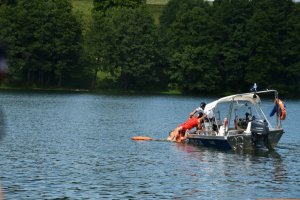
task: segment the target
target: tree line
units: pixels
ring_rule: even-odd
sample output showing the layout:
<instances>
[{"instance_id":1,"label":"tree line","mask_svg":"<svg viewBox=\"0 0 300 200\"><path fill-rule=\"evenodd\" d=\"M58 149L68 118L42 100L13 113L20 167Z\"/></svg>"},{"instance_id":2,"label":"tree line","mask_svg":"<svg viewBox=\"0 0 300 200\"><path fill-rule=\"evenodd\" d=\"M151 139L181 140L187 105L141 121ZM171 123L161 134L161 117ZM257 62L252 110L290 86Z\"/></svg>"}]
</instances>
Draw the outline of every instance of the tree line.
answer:
<instances>
[{"instance_id":1,"label":"tree line","mask_svg":"<svg viewBox=\"0 0 300 200\"><path fill-rule=\"evenodd\" d=\"M94 8L92 12L92 20L87 26L87 30L83 31L83 22L72 10L72 3L68 0L0 0L0 41L7 46L10 64L8 84L17 85L33 85L49 87L117 88L127 90L164 90L173 89L191 93L219 93L247 91L254 82L258 83L261 88L274 88L286 93L300 93L300 5L290 0L216 0L212 3L201 0L172 0L166 5L160 18L160 24L155 24L151 12L148 8L145 0L94 0ZM99 79L99 74L105 73L105 78Z\"/></svg>"}]
</instances>

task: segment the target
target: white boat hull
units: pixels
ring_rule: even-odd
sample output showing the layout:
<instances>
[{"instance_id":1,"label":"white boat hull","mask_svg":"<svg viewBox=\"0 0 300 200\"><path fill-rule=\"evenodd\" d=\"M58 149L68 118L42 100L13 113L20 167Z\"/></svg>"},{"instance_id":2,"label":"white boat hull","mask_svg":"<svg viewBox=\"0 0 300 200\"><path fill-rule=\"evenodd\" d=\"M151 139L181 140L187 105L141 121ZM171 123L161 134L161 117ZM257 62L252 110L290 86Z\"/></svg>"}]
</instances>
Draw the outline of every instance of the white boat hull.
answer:
<instances>
[{"instance_id":1,"label":"white boat hull","mask_svg":"<svg viewBox=\"0 0 300 200\"><path fill-rule=\"evenodd\" d=\"M208 135L203 134L195 132L188 135L187 140L188 143L197 145L202 146L219 148L223 149L242 150L266 149L273 149L275 148L284 132L283 129L274 129L269 131L267 135L245 134L246 133L226 136Z\"/></svg>"}]
</instances>

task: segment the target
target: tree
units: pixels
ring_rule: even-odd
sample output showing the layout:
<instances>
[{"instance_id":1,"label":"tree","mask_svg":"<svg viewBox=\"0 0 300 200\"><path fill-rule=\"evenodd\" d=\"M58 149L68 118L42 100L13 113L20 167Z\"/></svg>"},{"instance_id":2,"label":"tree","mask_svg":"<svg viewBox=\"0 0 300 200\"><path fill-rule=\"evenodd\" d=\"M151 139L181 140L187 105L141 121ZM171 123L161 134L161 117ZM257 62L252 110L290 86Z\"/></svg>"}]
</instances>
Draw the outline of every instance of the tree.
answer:
<instances>
[{"instance_id":1,"label":"tree","mask_svg":"<svg viewBox=\"0 0 300 200\"><path fill-rule=\"evenodd\" d=\"M159 62L161 58L158 53L159 47L157 41L156 31L152 17L145 8L139 8L135 9L129 8L115 8L107 12L106 17L99 16L95 20L93 30L96 34L92 41L95 47L93 51L95 56L102 63L102 70L110 72L123 89L139 89L152 87L152 84L158 81Z\"/></svg>"},{"instance_id":2,"label":"tree","mask_svg":"<svg viewBox=\"0 0 300 200\"><path fill-rule=\"evenodd\" d=\"M104 13L112 8L136 8L145 3L147 1L143 0L94 0L94 10L98 12L102 12Z\"/></svg>"},{"instance_id":3,"label":"tree","mask_svg":"<svg viewBox=\"0 0 300 200\"><path fill-rule=\"evenodd\" d=\"M54 47L55 51L53 53L53 60L56 65L54 69L59 82L58 81L59 86L62 86L63 75L68 75L72 73L78 65L79 60L82 49L82 28L76 18L72 13L72 7L69 1L54 0L54 9L53 13L54 15L53 24L55 33L55 37L52 38L54 42Z\"/></svg>"},{"instance_id":4,"label":"tree","mask_svg":"<svg viewBox=\"0 0 300 200\"><path fill-rule=\"evenodd\" d=\"M184 4L184 1L174 0L170 0L165 7L161 16L160 17L160 27L161 25L162 29L165 29L171 25L176 19L177 12L181 10L180 9L186 8L187 10L186 6L191 4Z\"/></svg>"},{"instance_id":5,"label":"tree","mask_svg":"<svg viewBox=\"0 0 300 200\"><path fill-rule=\"evenodd\" d=\"M0 39L6 42L9 47L9 51L11 63L10 68L10 72L12 79L22 82L26 81L30 84L53 84L57 81L58 85L62 87L63 75L72 70L77 64L81 49L81 29L80 24L72 13L72 9L70 1L66 0L34 0L30 1L20 0L16 4L10 5L5 4L0 6L0 23L2 30L0 34Z\"/></svg>"},{"instance_id":6,"label":"tree","mask_svg":"<svg viewBox=\"0 0 300 200\"><path fill-rule=\"evenodd\" d=\"M177 1L171 1L168 5L178 9L176 12L174 20L174 14L165 12L161 18L163 21L163 29L165 45L167 48L169 63L169 72L172 83L181 89L188 92L205 91L211 92L217 90L220 79L218 67L213 63L217 52L217 47L214 42L214 30L215 22L212 16L210 5L204 1L198 0L192 0L190 1L181 1L181 7L176 6ZM174 12L173 8L166 11Z\"/></svg>"},{"instance_id":7,"label":"tree","mask_svg":"<svg viewBox=\"0 0 300 200\"><path fill-rule=\"evenodd\" d=\"M214 18L216 22L215 35L214 41L219 48L215 62L219 67L220 72L223 78L222 85L223 90L232 92L236 92L248 89L248 87L245 83L245 72L247 67L248 61L249 50L247 46L247 42L249 37L247 30L247 25L248 19L252 16L254 11L254 7L252 1L238 0L233 1L229 0L224 0L220 1L216 1L214 4Z\"/></svg>"},{"instance_id":8,"label":"tree","mask_svg":"<svg viewBox=\"0 0 300 200\"><path fill-rule=\"evenodd\" d=\"M285 88L283 88L287 91L291 91L294 95L295 94L300 92L300 53L299 55L300 49L300 4L296 4L293 8L288 17L287 24L287 37L284 39L283 46L285 48L281 49L283 52L282 61L283 59L283 65L285 66L284 81Z\"/></svg>"},{"instance_id":9,"label":"tree","mask_svg":"<svg viewBox=\"0 0 300 200\"><path fill-rule=\"evenodd\" d=\"M15 5L17 2L17 0L0 0L0 5L6 5L4 4L9 5Z\"/></svg>"},{"instance_id":10,"label":"tree","mask_svg":"<svg viewBox=\"0 0 300 200\"><path fill-rule=\"evenodd\" d=\"M248 44L247 45L249 49L249 61L246 70L246 82L250 84L254 82L259 82L262 88L277 88L283 90L282 85L284 85L286 80L285 67L282 61L282 49L285 47L283 42L287 36L287 23L288 16L295 4L291 1L285 1L277 0L273 1L263 0L255 1L255 11L247 25L247 30L249 34Z\"/></svg>"},{"instance_id":11,"label":"tree","mask_svg":"<svg viewBox=\"0 0 300 200\"><path fill-rule=\"evenodd\" d=\"M1 43L0 44L0 59L7 57L6 56L6 50L5 46Z\"/></svg>"},{"instance_id":12,"label":"tree","mask_svg":"<svg viewBox=\"0 0 300 200\"><path fill-rule=\"evenodd\" d=\"M205 92L222 90L221 91L237 92L241 90L245 90L255 82L259 83L260 88L276 88L281 91L298 90L299 86L299 54L298 42L299 29L298 24L299 18L296 13L299 12L299 5L290 0L284 1L255 0L251 1L237 0L216 0L211 6L200 0L183 1L177 0L171 0L168 4L161 18L161 35L164 39L166 48L163 51L168 59L169 63L169 72L174 85L186 91L201 91Z\"/></svg>"},{"instance_id":13,"label":"tree","mask_svg":"<svg viewBox=\"0 0 300 200\"><path fill-rule=\"evenodd\" d=\"M146 0L94 0L94 6L93 19L90 30L87 34L85 54L90 60L91 72L93 74L92 89L96 86L98 76L98 72L101 68L103 71L103 59L105 51L106 51L104 47L104 43L109 46L110 44L105 41L106 34L112 30L108 26L106 17L107 13L112 12L112 9L116 9L129 8L134 9L139 7L144 4L145 4ZM95 44L99 44L100 41L101 46L95 46ZM112 75L115 77L115 74Z\"/></svg>"}]
</instances>

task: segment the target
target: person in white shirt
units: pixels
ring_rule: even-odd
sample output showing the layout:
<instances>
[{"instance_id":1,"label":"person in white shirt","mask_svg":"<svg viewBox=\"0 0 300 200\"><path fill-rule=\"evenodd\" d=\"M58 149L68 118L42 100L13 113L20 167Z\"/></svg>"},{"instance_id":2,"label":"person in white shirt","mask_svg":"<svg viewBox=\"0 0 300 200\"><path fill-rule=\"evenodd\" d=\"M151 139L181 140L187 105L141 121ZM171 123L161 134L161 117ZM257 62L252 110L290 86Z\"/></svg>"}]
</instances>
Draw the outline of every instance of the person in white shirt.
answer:
<instances>
[{"instance_id":1,"label":"person in white shirt","mask_svg":"<svg viewBox=\"0 0 300 200\"><path fill-rule=\"evenodd\" d=\"M214 122L212 121L214 121L214 114L212 110L205 110L206 104L205 102L201 102L200 107L196 108L195 110L190 113L189 117L191 118L197 113L203 113L203 116L201 118L201 120Z\"/></svg>"},{"instance_id":2,"label":"person in white shirt","mask_svg":"<svg viewBox=\"0 0 300 200\"><path fill-rule=\"evenodd\" d=\"M204 113L204 109L206 105L206 103L205 102L201 102L200 107L196 108L195 110L190 113L189 117L192 118L197 112L198 114L201 113L206 114Z\"/></svg>"}]
</instances>

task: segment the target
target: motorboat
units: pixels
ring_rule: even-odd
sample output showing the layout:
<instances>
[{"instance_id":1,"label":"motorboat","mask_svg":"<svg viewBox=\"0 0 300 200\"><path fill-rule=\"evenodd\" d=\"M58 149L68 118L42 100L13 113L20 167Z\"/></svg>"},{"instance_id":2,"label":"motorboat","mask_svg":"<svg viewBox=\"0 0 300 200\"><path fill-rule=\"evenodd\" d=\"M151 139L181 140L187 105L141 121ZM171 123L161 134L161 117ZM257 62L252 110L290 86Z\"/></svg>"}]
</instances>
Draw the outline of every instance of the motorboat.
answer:
<instances>
[{"instance_id":1,"label":"motorboat","mask_svg":"<svg viewBox=\"0 0 300 200\"><path fill-rule=\"evenodd\" d=\"M256 91L248 93L238 94L224 97L214 101L206 105L204 111L205 114L210 113L211 118L206 117L203 123L203 128L188 133L186 142L188 143L202 146L236 150L274 149L278 143L284 132L282 126L282 122L285 118L286 114L285 107L281 100L278 99L278 92L275 90L266 90L264 91ZM276 112L275 123L272 125L261 108L261 100L260 96L267 93L275 96L273 114Z\"/></svg>"}]
</instances>

